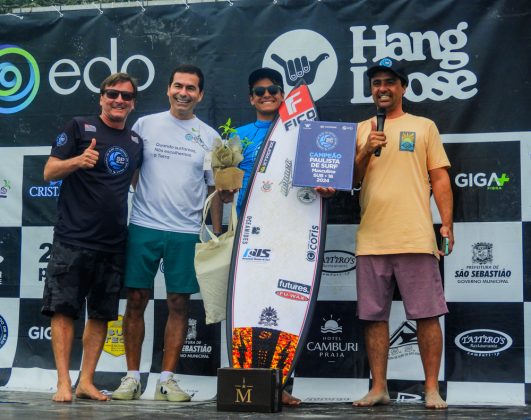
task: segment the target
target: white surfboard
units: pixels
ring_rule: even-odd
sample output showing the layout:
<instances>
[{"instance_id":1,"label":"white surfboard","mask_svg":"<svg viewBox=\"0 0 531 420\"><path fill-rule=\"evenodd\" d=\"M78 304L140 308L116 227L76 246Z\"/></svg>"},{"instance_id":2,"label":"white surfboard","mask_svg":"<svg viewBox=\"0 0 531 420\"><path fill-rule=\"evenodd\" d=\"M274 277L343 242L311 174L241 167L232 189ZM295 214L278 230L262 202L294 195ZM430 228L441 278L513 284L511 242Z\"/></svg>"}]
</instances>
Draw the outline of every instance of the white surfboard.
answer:
<instances>
[{"instance_id":1,"label":"white surfboard","mask_svg":"<svg viewBox=\"0 0 531 420\"><path fill-rule=\"evenodd\" d=\"M258 155L238 223L233 251L229 281L227 312L227 341L229 345L229 360L233 368L276 368L281 371L284 383L291 373L305 341L318 293L324 249L326 210L324 200L311 188L292 187L292 178L299 126L306 120L316 119L317 113L306 84L302 84L292 90L279 110L279 115L272 124Z\"/></svg>"}]
</instances>

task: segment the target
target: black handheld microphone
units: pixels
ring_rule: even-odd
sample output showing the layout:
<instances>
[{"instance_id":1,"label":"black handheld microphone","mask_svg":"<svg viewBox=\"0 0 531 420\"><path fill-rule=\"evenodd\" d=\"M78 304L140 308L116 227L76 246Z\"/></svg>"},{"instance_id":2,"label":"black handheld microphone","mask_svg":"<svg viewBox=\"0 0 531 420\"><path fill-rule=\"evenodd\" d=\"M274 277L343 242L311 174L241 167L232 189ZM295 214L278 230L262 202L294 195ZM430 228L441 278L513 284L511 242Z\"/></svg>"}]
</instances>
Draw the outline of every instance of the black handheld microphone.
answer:
<instances>
[{"instance_id":1,"label":"black handheld microphone","mask_svg":"<svg viewBox=\"0 0 531 420\"><path fill-rule=\"evenodd\" d=\"M377 108L376 118L377 122L377 131L383 131L385 119L386 119L386 109L382 108ZM381 153L381 147L375 150L374 155L377 157L379 157Z\"/></svg>"}]
</instances>

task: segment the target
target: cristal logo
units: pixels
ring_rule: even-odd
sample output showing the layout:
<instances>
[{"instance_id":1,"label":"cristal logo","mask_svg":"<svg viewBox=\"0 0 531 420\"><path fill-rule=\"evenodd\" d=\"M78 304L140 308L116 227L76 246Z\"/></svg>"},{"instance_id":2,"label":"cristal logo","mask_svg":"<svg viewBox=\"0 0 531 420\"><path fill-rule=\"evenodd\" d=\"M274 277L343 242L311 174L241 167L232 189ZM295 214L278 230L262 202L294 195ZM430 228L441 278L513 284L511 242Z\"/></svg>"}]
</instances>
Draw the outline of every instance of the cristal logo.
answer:
<instances>
[{"instance_id":1,"label":"cristal logo","mask_svg":"<svg viewBox=\"0 0 531 420\"><path fill-rule=\"evenodd\" d=\"M31 186L28 192L31 197L46 197L44 198L53 197L58 197L60 194L60 190L62 181L51 181L48 186Z\"/></svg>"},{"instance_id":2,"label":"cristal logo","mask_svg":"<svg viewBox=\"0 0 531 420\"><path fill-rule=\"evenodd\" d=\"M0 103L6 103L5 106L0 106L0 114L12 114L20 111L26 108L34 99L38 91L40 83L40 72L36 61L32 55L25 50L14 45L0 45ZM13 62L19 62L21 58L25 61L25 66L18 67Z\"/></svg>"},{"instance_id":3,"label":"cristal logo","mask_svg":"<svg viewBox=\"0 0 531 420\"><path fill-rule=\"evenodd\" d=\"M356 257L354 253L342 250L325 250L324 257L323 272L328 273L343 273L353 271L356 267Z\"/></svg>"},{"instance_id":4,"label":"cristal logo","mask_svg":"<svg viewBox=\"0 0 531 420\"><path fill-rule=\"evenodd\" d=\"M456 186L463 188L480 187L486 187L487 190L502 190L505 184L511 180L506 173L502 173L501 176L493 172L489 175L485 173L460 173L455 176L455 182Z\"/></svg>"},{"instance_id":5,"label":"cristal logo","mask_svg":"<svg viewBox=\"0 0 531 420\"><path fill-rule=\"evenodd\" d=\"M336 54L331 44L321 35L313 30L299 29L284 33L275 39L269 46L264 55L263 66L276 69L284 75L286 95L295 87L300 80L304 79L310 88L314 100L320 99L330 90L334 83L338 72L338 62Z\"/></svg>"},{"instance_id":6,"label":"cristal logo","mask_svg":"<svg viewBox=\"0 0 531 420\"><path fill-rule=\"evenodd\" d=\"M453 97L459 100L467 100L478 94L478 89L474 87L477 83L477 76L472 72L463 68L469 61L469 54L460 50L467 45L468 38L464 31L468 28L468 23L460 22L455 29L449 29L439 34L434 31L404 33L398 32L388 34L389 25L376 25L371 28L374 34L366 34L367 26L352 26L353 56L350 62L354 65L362 65L350 67L354 78L352 103L372 103L372 98L364 95L364 86L368 81L366 75L367 68L385 58L401 61L438 61L440 70L429 75L418 72L411 73L408 77L410 84L404 97L413 102L419 102L429 99L436 101L443 101ZM372 63L367 63L366 52L372 53ZM426 52L430 53L431 57L426 56Z\"/></svg>"},{"instance_id":7,"label":"cristal logo","mask_svg":"<svg viewBox=\"0 0 531 420\"><path fill-rule=\"evenodd\" d=\"M463 332L457 336L454 341L459 348L467 352L477 355L488 355L502 352L510 348L513 342L512 338L508 335L499 331L488 329L476 329Z\"/></svg>"}]
</instances>

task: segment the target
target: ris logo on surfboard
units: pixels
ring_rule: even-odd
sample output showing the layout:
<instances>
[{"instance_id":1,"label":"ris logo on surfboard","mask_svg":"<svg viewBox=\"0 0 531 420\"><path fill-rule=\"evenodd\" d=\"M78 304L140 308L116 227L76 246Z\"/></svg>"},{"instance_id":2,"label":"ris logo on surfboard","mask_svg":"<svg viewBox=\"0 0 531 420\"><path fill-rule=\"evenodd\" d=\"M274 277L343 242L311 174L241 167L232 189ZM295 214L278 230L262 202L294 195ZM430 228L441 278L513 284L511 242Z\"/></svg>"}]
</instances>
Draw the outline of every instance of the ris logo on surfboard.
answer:
<instances>
[{"instance_id":1,"label":"ris logo on surfboard","mask_svg":"<svg viewBox=\"0 0 531 420\"><path fill-rule=\"evenodd\" d=\"M247 248L244 252L242 258L243 260L260 261L270 261L271 253L271 249L253 248Z\"/></svg>"}]
</instances>

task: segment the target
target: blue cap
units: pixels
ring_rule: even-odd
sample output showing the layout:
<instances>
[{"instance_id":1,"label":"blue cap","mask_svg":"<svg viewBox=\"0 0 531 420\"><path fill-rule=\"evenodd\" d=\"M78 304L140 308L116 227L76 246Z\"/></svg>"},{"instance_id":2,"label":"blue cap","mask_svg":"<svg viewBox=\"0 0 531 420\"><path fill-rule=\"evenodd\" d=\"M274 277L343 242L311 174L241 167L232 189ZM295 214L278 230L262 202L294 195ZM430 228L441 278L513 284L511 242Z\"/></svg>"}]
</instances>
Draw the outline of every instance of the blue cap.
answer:
<instances>
[{"instance_id":1,"label":"blue cap","mask_svg":"<svg viewBox=\"0 0 531 420\"><path fill-rule=\"evenodd\" d=\"M408 85L408 80L407 75L402 67L397 66L392 60L388 58L383 58L378 64L371 67L367 70L367 74L370 80L377 72L384 71L389 72L395 75L401 80L403 84Z\"/></svg>"}]
</instances>

